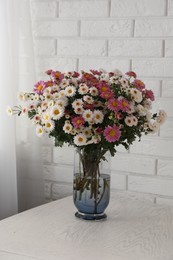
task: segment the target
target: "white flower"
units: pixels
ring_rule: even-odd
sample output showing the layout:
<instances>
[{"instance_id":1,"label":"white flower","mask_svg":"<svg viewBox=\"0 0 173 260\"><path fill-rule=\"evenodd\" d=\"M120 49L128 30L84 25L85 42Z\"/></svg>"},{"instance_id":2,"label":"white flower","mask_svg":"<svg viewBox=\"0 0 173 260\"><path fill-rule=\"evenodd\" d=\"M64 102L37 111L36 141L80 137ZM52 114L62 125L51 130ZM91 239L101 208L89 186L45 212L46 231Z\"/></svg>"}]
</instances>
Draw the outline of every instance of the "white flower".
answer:
<instances>
[{"instance_id":1,"label":"white flower","mask_svg":"<svg viewBox=\"0 0 173 260\"><path fill-rule=\"evenodd\" d=\"M51 110L51 114L52 118L56 120L56 119L60 119L64 114L64 109L61 107L57 105L53 106Z\"/></svg>"},{"instance_id":2,"label":"white flower","mask_svg":"<svg viewBox=\"0 0 173 260\"><path fill-rule=\"evenodd\" d=\"M130 114L134 113L135 111L135 104L132 102L130 102L129 107L127 113Z\"/></svg>"},{"instance_id":3,"label":"white flower","mask_svg":"<svg viewBox=\"0 0 173 260\"><path fill-rule=\"evenodd\" d=\"M125 121L126 125L130 127L135 126L137 125L138 121L136 117L131 115L132 116L126 116Z\"/></svg>"},{"instance_id":4,"label":"white flower","mask_svg":"<svg viewBox=\"0 0 173 260\"><path fill-rule=\"evenodd\" d=\"M50 87L48 87L44 89L43 93L44 97L46 94L51 94L52 88Z\"/></svg>"},{"instance_id":5,"label":"white flower","mask_svg":"<svg viewBox=\"0 0 173 260\"><path fill-rule=\"evenodd\" d=\"M19 92L17 96L20 101L25 101L25 96L23 92Z\"/></svg>"},{"instance_id":6,"label":"white flower","mask_svg":"<svg viewBox=\"0 0 173 260\"><path fill-rule=\"evenodd\" d=\"M44 132L43 127L41 125L37 125L36 129L36 133L38 137L42 137Z\"/></svg>"},{"instance_id":7,"label":"white flower","mask_svg":"<svg viewBox=\"0 0 173 260\"><path fill-rule=\"evenodd\" d=\"M83 108L82 106L77 106L79 107L74 108L74 112L77 114L83 114L84 109Z\"/></svg>"},{"instance_id":8,"label":"white flower","mask_svg":"<svg viewBox=\"0 0 173 260\"><path fill-rule=\"evenodd\" d=\"M64 132L70 134L73 128L71 124L69 123L65 123L63 127Z\"/></svg>"},{"instance_id":9,"label":"white flower","mask_svg":"<svg viewBox=\"0 0 173 260\"><path fill-rule=\"evenodd\" d=\"M123 78L122 77L119 81L123 88L124 87L128 87L128 83L127 79Z\"/></svg>"},{"instance_id":10,"label":"white flower","mask_svg":"<svg viewBox=\"0 0 173 260\"><path fill-rule=\"evenodd\" d=\"M46 110L47 109L47 105L48 105L46 101L43 101L41 105L42 110Z\"/></svg>"},{"instance_id":11,"label":"white flower","mask_svg":"<svg viewBox=\"0 0 173 260\"><path fill-rule=\"evenodd\" d=\"M90 96L89 95L85 95L83 98L83 100L89 104L92 104L94 101L94 99Z\"/></svg>"},{"instance_id":12,"label":"white flower","mask_svg":"<svg viewBox=\"0 0 173 260\"><path fill-rule=\"evenodd\" d=\"M46 132L50 132L55 128L55 124L53 120L48 120L50 121L45 122L44 128Z\"/></svg>"},{"instance_id":13,"label":"white flower","mask_svg":"<svg viewBox=\"0 0 173 260\"><path fill-rule=\"evenodd\" d=\"M166 112L163 110L159 110L159 117L166 118L167 116Z\"/></svg>"},{"instance_id":14,"label":"white flower","mask_svg":"<svg viewBox=\"0 0 173 260\"><path fill-rule=\"evenodd\" d=\"M112 71L114 74L114 75L119 76L119 77L123 75L121 71L117 69L116 69Z\"/></svg>"},{"instance_id":15,"label":"white flower","mask_svg":"<svg viewBox=\"0 0 173 260\"><path fill-rule=\"evenodd\" d=\"M86 137L83 133L81 133L77 134L74 138L74 144L78 146L81 146L86 145L87 138Z\"/></svg>"},{"instance_id":16,"label":"white flower","mask_svg":"<svg viewBox=\"0 0 173 260\"><path fill-rule=\"evenodd\" d=\"M93 115L94 123L99 124L97 123L102 123L104 118L104 117L103 113L99 110L94 110Z\"/></svg>"},{"instance_id":17,"label":"white flower","mask_svg":"<svg viewBox=\"0 0 173 260\"><path fill-rule=\"evenodd\" d=\"M38 124L40 121L40 116L39 115L35 115L32 121L34 125L35 124Z\"/></svg>"},{"instance_id":18,"label":"white flower","mask_svg":"<svg viewBox=\"0 0 173 260\"><path fill-rule=\"evenodd\" d=\"M68 100L65 98L61 98L56 101L56 105L61 106L63 108L68 104Z\"/></svg>"},{"instance_id":19,"label":"white flower","mask_svg":"<svg viewBox=\"0 0 173 260\"><path fill-rule=\"evenodd\" d=\"M93 96L97 96L98 94L98 89L96 87L92 87L89 89L89 93Z\"/></svg>"},{"instance_id":20,"label":"white flower","mask_svg":"<svg viewBox=\"0 0 173 260\"><path fill-rule=\"evenodd\" d=\"M83 103L82 99L77 99L72 103L72 107L75 109L76 107L80 107L84 104Z\"/></svg>"},{"instance_id":21,"label":"white flower","mask_svg":"<svg viewBox=\"0 0 173 260\"><path fill-rule=\"evenodd\" d=\"M64 98L66 95L65 90L61 90L59 93L61 98Z\"/></svg>"},{"instance_id":22,"label":"white flower","mask_svg":"<svg viewBox=\"0 0 173 260\"><path fill-rule=\"evenodd\" d=\"M150 130L151 129L153 133L156 133L158 131L159 127L159 123L157 122L150 122L149 125Z\"/></svg>"},{"instance_id":23,"label":"white flower","mask_svg":"<svg viewBox=\"0 0 173 260\"><path fill-rule=\"evenodd\" d=\"M54 106L55 104L56 103L52 100L51 100L47 103L47 107L50 108Z\"/></svg>"},{"instance_id":24,"label":"white flower","mask_svg":"<svg viewBox=\"0 0 173 260\"><path fill-rule=\"evenodd\" d=\"M24 101L28 101L32 99L32 95L29 93L25 93L24 96Z\"/></svg>"},{"instance_id":25,"label":"white flower","mask_svg":"<svg viewBox=\"0 0 173 260\"><path fill-rule=\"evenodd\" d=\"M75 95L76 91L76 88L75 87L70 85L71 86L67 86L65 89L65 93L67 97L71 97Z\"/></svg>"},{"instance_id":26,"label":"white flower","mask_svg":"<svg viewBox=\"0 0 173 260\"><path fill-rule=\"evenodd\" d=\"M64 89L65 88L69 85L69 80L65 79L63 79L60 84L60 86L59 84L60 88Z\"/></svg>"},{"instance_id":27,"label":"white flower","mask_svg":"<svg viewBox=\"0 0 173 260\"><path fill-rule=\"evenodd\" d=\"M143 98L142 99L142 94L139 90L135 89L131 89L131 93L132 99L134 99L135 102L140 103L141 102Z\"/></svg>"},{"instance_id":28,"label":"white flower","mask_svg":"<svg viewBox=\"0 0 173 260\"><path fill-rule=\"evenodd\" d=\"M54 94L53 92L53 97L55 100L61 98L61 94L59 92L55 92Z\"/></svg>"},{"instance_id":29,"label":"white flower","mask_svg":"<svg viewBox=\"0 0 173 260\"><path fill-rule=\"evenodd\" d=\"M83 112L83 118L86 120L84 121L91 122L93 119L93 114L91 110L88 109Z\"/></svg>"},{"instance_id":30,"label":"white flower","mask_svg":"<svg viewBox=\"0 0 173 260\"><path fill-rule=\"evenodd\" d=\"M88 93L89 88L88 87L85 83L81 83L79 86L78 93L79 91L79 94L83 95Z\"/></svg>"},{"instance_id":31,"label":"white flower","mask_svg":"<svg viewBox=\"0 0 173 260\"><path fill-rule=\"evenodd\" d=\"M149 110L152 108L152 101L148 99L144 100L143 106L145 106L143 107Z\"/></svg>"},{"instance_id":32,"label":"white flower","mask_svg":"<svg viewBox=\"0 0 173 260\"><path fill-rule=\"evenodd\" d=\"M84 133L87 138L91 137L91 129L89 127L85 127L82 132Z\"/></svg>"},{"instance_id":33,"label":"white flower","mask_svg":"<svg viewBox=\"0 0 173 260\"><path fill-rule=\"evenodd\" d=\"M147 114L148 110L149 109L147 109L143 106L139 104L137 106L137 110L140 116L145 116Z\"/></svg>"},{"instance_id":34,"label":"white flower","mask_svg":"<svg viewBox=\"0 0 173 260\"><path fill-rule=\"evenodd\" d=\"M159 113L158 118L157 116L156 120L160 125L164 123L167 117L167 115L165 111L164 110L160 110Z\"/></svg>"},{"instance_id":35,"label":"white flower","mask_svg":"<svg viewBox=\"0 0 173 260\"><path fill-rule=\"evenodd\" d=\"M7 114L10 116L14 115L13 114L13 110L12 107L8 106L6 110Z\"/></svg>"},{"instance_id":36,"label":"white flower","mask_svg":"<svg viewBox=\"0 0 173 260\"><path fill-rule=\"evenodd\" d=\"M45 101L50 101L52 98L52 94L48 93L46 93L44 94L45 98Z\"/></svg>"},{"instance_id":37,"label":"white flower","mask_svg":"<svg viewBox=\"0 0 173 260\"><path fill-rule=\"evenodd\" d=\"M49 111L46 110L46 111L42 113L42 118L41 118L43 122L44 123L51 120L51 116Z\"/></svg>"}]
</instances>

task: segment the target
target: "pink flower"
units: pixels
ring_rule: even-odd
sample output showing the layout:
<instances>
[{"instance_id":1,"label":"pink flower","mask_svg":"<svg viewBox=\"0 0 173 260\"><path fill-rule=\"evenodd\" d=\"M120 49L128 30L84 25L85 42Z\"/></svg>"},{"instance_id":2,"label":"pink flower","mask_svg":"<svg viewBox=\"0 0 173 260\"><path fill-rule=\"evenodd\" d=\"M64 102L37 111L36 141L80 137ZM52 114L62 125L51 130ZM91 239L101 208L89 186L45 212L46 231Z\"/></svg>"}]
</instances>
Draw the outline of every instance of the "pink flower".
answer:
<instances>
[{"instance_id":1,"label":"pink flower","mask_svg":"<svg viewBox=\"0 0 173 260\"><path fill-rule=\"evenodd\" d=\"M115 126L110 126L106 127L103 133L105 138L108 142L114 142L119 140L121 135L121 132L119 128L117 127L119 126L113 125Z\"/></svg>"},{"instance_id":2,"label":"pink flower","mask_svg":"<svg viewBox=\"0 0 173 260\"><path fill-rule=\"evenodd\" d=\"M97 85L98 88L100 93L104 93L109 92L111 91L110 87L106 82L102 81L98 83L100 84Z\"/></svg>"},{"instance_id":3,"label":"pink flower","mask_svg":"<svg viewBox=\"0 0 173 260\"><path fill-rule=\"evenodd\" d=\"M47 75L51 75L52 74L52 70L50 69L45 72Z\"/></svg>"},{"instance_id":4,"label":"pink flower","mask_svg":"<svg viewBox=\"0 0 173 260\"><path fill-rule=\"evenodd\" d=\"M77 116L72 119L72 123L75 128L79 128L83 126L85 122L84 118L81 116Z\"/></svg>"},{"instance_id":5,"label":"pink flower","mask_svg":"<svg viewBox=\"0 0 173 260\"><path fill-rule=\"evenodd\" d=\"M120 110L120 101L116 99L112 98L108 100L108 108L111 110L116 112Z\"/></svg>"},{"instance_id":6,"label":"pink flower","mask_svg":"<svg viewBox=\"0 0 173 260\"><path fill-rule=\"evenodd\" d=\"M135 72L131 71L130 71L125 74L131 77L136 78L137 76Z\"/></svg>"},{"instance_id":7,"label":"pink flower","mask_svg":"<svg viewBox=\"0 0 173 260\"><path fill-rule=\"evenodd\" d=\"M145 97L151 100L152 101L156 100L155 99L154 94L152 90L146 90L145 93Z\"/></svg>"},{"instance_id":8,"label":"pink flower","mask_svg":"<svg viewBox=\"0 0 173 260\"><path fill-rule=\"evenodd\" d=\"M135 79L133 83L131 84L133 85L140 91L142 91L145 87L145 85L141 80Z\"/></svg>"},{"instance_id":9,"label":"pink flower","mask_svg":"<svg viewBox=\"0 0 173 260\"><path fill-rule=\"evenodd\" d=\"M114 95L112 91L107 91L109 92L103 92L100 94L100 98L101 97L108 100L109 99L113 98Z\"/></svg>"},{"instance_id":10,"label":"pink flower","mask_svg":"<svg viewBox=\"0 0 173 260\"><path fill-rule=\"evenodd\" d=\"M64 78L64 74L63 74L59 71L52 71L51 74L54 79L54 80L59 82L60 81Z\"/></svg>"},{"instance_id":11,"label":"pink flower","mask_svg":"<svg viewBox=\"0 0 173 260\"><path fill-rule=\"evenodd\" d=\"M36 92L38 94L43 94L43 92L46 87L46 85L44 81L40 81L34 85L34 92Z\"/></svg>"},{"instance_id":12,"label":"pink flower","mask_svg":"<svg viewBox=\"0 0 173 260\"><path fill-rule=\"evenodd\" d=\"M129 107L129 103L125 98L121 98L120 100L119 98L119 109L125 112L128 111Z\"/></svg>"},{"instance_id":13,"label":"pink flower","mask_svg":"<svg viewBox=\"0 0 173 260\"><path fill-rule=\"evenodd\" d=\"M100 75L102 73L96 70L91 70L93 69L90 70L93 75Z\"/></svg>"}]
</instances>

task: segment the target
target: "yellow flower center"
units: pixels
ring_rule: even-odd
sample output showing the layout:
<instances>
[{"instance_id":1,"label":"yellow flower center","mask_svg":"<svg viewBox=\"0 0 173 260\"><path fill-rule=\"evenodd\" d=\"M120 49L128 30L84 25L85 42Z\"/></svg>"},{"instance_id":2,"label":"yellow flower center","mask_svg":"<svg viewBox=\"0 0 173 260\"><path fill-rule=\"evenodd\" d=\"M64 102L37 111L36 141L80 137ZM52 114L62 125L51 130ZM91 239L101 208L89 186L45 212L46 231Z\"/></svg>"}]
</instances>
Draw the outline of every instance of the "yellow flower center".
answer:
<instances>
[{"instance_id":1,"label":"yellow flower center","mask_svg":"<svg viewBox=\"0 0 173 260\"><path fill-rule=\"evenodd\" d=\"M44 88L43 87L42 85L38 85L37 89L40 91Z\"/></svg>"},{"instance_id":2,"label":"yellow flower center","mask_svg":"<svg viewBox=\"0 0 173 260\"><path fill-rule=\"evenodd\" d=\"M116 133L115 130L111 130L109 133L110 136L113 137L114 137Z\"/></svg>"}]
</instances>

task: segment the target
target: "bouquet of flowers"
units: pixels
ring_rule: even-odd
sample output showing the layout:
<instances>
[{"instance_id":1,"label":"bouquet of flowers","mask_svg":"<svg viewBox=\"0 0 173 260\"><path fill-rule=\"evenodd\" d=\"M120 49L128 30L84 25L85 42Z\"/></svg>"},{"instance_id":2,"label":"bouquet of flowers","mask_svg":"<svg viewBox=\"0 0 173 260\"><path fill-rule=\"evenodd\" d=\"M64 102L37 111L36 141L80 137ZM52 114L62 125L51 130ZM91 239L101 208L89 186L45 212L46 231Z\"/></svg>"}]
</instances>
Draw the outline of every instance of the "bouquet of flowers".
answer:
<instances>
[{"instance_id":1,"label":"bouquet of flowers","mask_svg":"<svg viewBox=\"0 0 173 260\"><path fill-rule=\"evenodd\" d=\"M19 115L26 115L36 127L36 134L40 137L46 133L51 137L55 137L55 146L61 146L65 143L77 147L81 150L84 148L85 152L89 153L95 150L99 150L103 154L108 150L113 157L116 152L116 146L121 144L127 149L135 141L136 137L141 138L142 134L152 133L158 130L159 125L165 121L166 113L162 110L153 114L151 110L154 99L154 95L152 91L147 89L142 81L138 79L136 73L131 70L123 75L118 69L110 72L101 69L99 70L90 70L90 72L81 71L81 74L75 71L62 73L64 72L50 70L46 71L49 78L48 82L42 80L35 84L33 92L29 93L19 93L19 99L25 104L8 108L8 113L11 115L15 114Z\"/></svg>"}]
</instances>

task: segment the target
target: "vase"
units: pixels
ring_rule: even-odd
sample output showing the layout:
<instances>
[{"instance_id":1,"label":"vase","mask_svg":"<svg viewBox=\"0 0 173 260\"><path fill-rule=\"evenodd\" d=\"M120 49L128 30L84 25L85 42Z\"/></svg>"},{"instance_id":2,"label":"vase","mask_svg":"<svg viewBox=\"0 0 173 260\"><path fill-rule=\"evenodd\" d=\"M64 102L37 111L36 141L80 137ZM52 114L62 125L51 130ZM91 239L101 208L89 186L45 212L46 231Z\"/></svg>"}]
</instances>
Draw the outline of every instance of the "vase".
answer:
<instances>
[{"instance_id":1,"label":"vase","mask_svg":"<svg viewBox=\"0 0 173 260\"><path fill-rule=\"evenodd\" d=\"M81 149L76 149L75 153L74 166L73 191L73 200L76 207L78 211L75 214L76 217L86 220L102 220L108 218L104 211L107 207L109 203L110 195L110 156L108 152L103 150L103 151L98 149L90 151L86 150L86 147Z\"/></svg>"}]
</instances>

